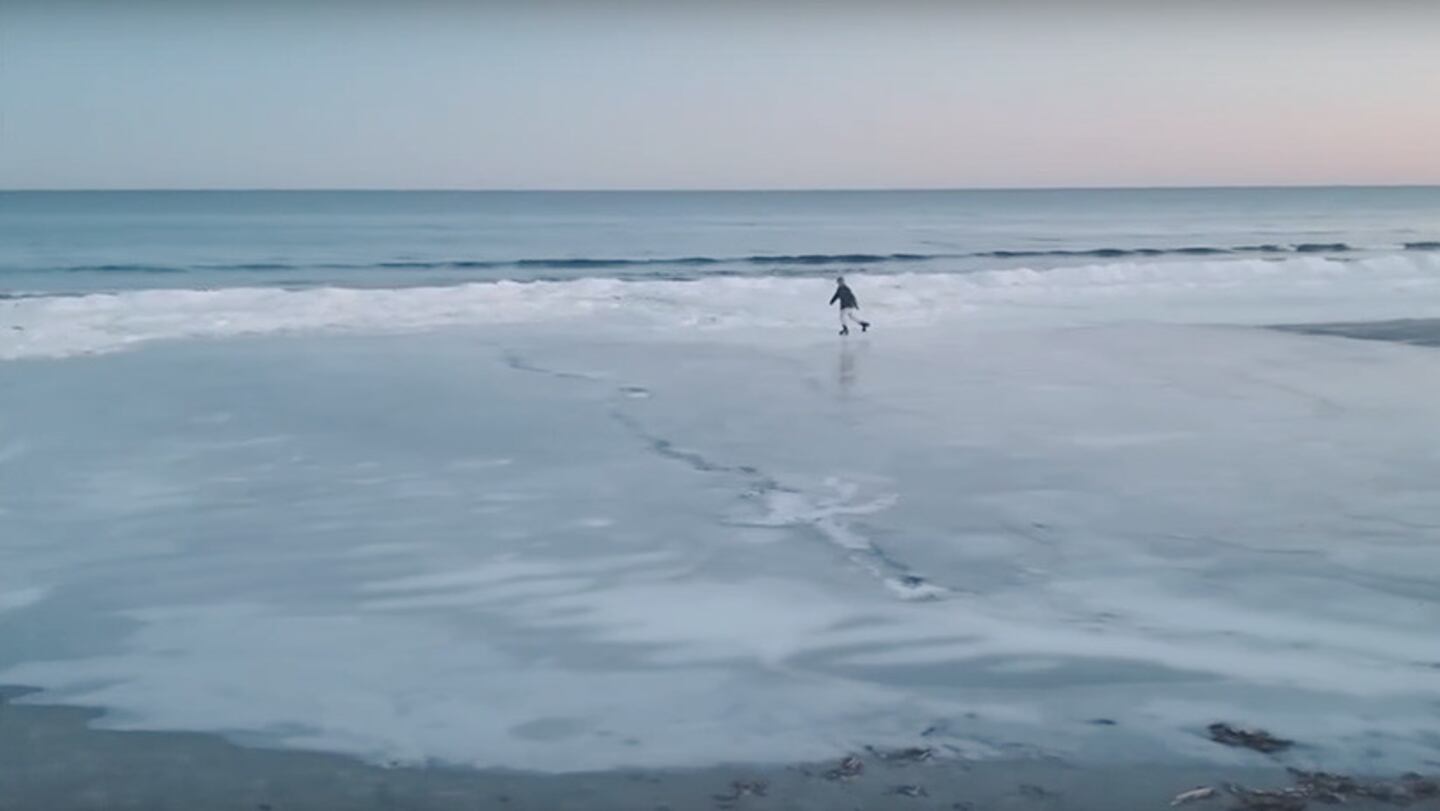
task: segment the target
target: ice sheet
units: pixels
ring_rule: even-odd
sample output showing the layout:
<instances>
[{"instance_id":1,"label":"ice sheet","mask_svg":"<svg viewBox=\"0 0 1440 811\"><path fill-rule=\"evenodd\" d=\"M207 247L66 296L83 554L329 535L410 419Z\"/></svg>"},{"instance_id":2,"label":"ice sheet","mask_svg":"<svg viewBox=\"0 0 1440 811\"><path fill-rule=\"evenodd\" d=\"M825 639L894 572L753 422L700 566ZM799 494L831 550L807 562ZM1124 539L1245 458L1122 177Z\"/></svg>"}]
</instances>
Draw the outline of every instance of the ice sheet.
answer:
<instances>
[{"instance_id":1,"label":"ice sheet","mask_svg":"<svg viewBox=\"0 0 1440 811\"><path fill-rule=\"evenodd\" d=\"M0 681L44 687L35 700L103 705L111 727L221 731L249 742L353 752L367 757L557 770L827 757L861 745L936 740L972 754L1034 748L1090 759L1244 758L1199 737L1213 720L1263 726L1306 743L1293 762L1339 768L1406 769L1440 757L1440 546L1440 446L1431 440L1440 386L1440 351L1230 326L1127 321L1122 312L1147 300L1129 282L1119 309L1012 319L940 306L854 341L764 318L787 307L735 283L693 300L697 324L732 311L728 289L761 310L746 329L665 329L598 306L575 318L406 331L407 335L303 334L150 344L129 353L0 364L0 641ZM876 309L924 299L924 289L875 287ZM1379 295L1329 308L1404 309ZM699 288L665 289L667 308ZM1257 297L1252 312L1284 309Z\"/></svg>"}]
</instances>

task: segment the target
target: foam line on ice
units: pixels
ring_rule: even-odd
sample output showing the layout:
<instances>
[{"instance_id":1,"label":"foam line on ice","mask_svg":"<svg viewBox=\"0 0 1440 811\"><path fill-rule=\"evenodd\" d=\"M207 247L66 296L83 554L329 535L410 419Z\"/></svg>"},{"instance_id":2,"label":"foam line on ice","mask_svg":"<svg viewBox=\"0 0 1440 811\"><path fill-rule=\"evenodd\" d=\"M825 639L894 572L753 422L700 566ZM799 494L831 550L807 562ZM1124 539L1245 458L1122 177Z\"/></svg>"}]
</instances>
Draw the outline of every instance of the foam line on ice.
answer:
<instances>
[{"instance_id":1,"label":"foam line on ice","mask_svg":"<svg viewBox=\"0 0 1440 811\"><path fill-rule=\"evenodd\" d=\"M697 452L680 449L671 441L650 433L639 421L617 410L612 415L646 443L654 453L685 464L698 472L731 474L750 480L743 496L762 501L766 513L758 518L729 520L731 526L767 528L800 527L842 552L846 562L870 574L903 599L912 600L939 598L951 591L922 576L856 529L852 519L886 510L898 500L893 494L881 496L869 501L856 502L855 496L858 489L853 483L832 477L824 483L838 494L836 498L826 498L805 490L785 485L757 468L745 465L734 466L717 463Z\"/></svg>"},{"instance_id":2,"label":"foam line on ice","mask_svg":"<svg viewBox=\"0 0 1440 811\"><path fill-rule=\"evenodd\" d=\"M792 489L776 489L764 493L766 514L740 525L762 527L801 527L817 535L844 553L847 562L879 579L895 594L906 600L927 600L940 598L952 591L918 574L907 564L895 557L880 545L855 528L855 519L881 512L895 505L899 499L892 493L864 500L859 497L859 484L832 476L823 483L834 494L830 498Z\"/></svg>"},{"instance_id":3,"label":"foam line on ice","mask_svg":"<svg viewBox=\"0 0 1440 811\"><path fill-rule=\"evenodd\" d=\"M823 316L829 285L823 278L729 277L688 281L626 281L596 278L559 282L496 282L396 289L307 288L230 288L210 290L150 290L70 296L35 296L0 300L0 359L54 357L119 350L149 341L333 330L392 333L465 325L582 323L587 331L615 327L647 330L742 329L814 326ZM1415 251L1348 261L1308 255L1282 260L1240 259L1164 262L1116 262L1043 270L1021 268L958 274L902 274L867 277L861 295L866 308L884 314L887 328L931 323L958 313L973 321L991 315L1005 323L1019 317L1090 322L1117 318L1255 323L1401 318L1440 304L1440 253Z\"/></svg>"}]
</instances>

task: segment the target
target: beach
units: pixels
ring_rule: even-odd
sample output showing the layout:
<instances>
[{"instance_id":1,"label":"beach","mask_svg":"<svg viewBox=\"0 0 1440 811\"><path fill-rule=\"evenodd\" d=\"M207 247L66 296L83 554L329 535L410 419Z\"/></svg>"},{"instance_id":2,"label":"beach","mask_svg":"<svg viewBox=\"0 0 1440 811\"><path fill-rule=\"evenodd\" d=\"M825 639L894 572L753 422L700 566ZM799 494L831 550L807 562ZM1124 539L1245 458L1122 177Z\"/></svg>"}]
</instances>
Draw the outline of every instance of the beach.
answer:
<instances>
[{"instance_id":1,"label":"beach","mask_svg":"<svg viewBox=\"0 0 1440 811\"><path fill-rule=\"evenodd\" d=\"M476 808L596 811L628 809L781 809L888 808L943 809L1097 809L1166 807L1173 796L1198 787L1217 786L1215 797L1195 801L1199 807L1222 807L1229 795L1222 786L1228 782L1252 789L1281 790L1293 786L1294 777L1274 765L1215 767L1148 764L1084 770L1049 758L970 762L939 755L921 762L887 763L885 753L859 752L864 771L851 777L835 777L841 762L779 765L720 766L686 770L619 770L559 775L367 764L338 756L239 747L208 735L104 732L86 727L97 713L71 709L0 705L0 754L7 764L0 777L7 807L80 811L84 809L182 809L331 811L335 809L441 811ZM1397 804L1351 797L1345 807L1365 809L1395 808ZM1426 808L1424 799L1405 806Z\"/></svg>"},{"instance_id":2,"label":"beach","mask_svg":"<svg viewBox=\"0 0 1440 811\"><path fill-rule=\"evenodd\" d=\"M830 266L617 278L607 266L573 279L516 278L365 283L213 284L214 274L116 272L106 290L12 288L0 311L0 684L14 686L0 710L0 808L1149 808L1200 785L1218 790L1197 808L1237 804L1225 786L1293 786L1293 769L1384 781L1439 771L1440 623L1440 458L1430 441L1439 386L1440 260L1396 245L1259 256L1067 256L1055 266L923 272L896 266L846 273L875 329L843 339L835 334ZM1294 744L1270 754L1215 742L1212 724L1264 731ZM864 773L827 778L849 756L864 761ZM1361 246L1352 232L1309 237ZM1356 794L1346 807L1390 806Z\"/></svg>"}]
</instances>

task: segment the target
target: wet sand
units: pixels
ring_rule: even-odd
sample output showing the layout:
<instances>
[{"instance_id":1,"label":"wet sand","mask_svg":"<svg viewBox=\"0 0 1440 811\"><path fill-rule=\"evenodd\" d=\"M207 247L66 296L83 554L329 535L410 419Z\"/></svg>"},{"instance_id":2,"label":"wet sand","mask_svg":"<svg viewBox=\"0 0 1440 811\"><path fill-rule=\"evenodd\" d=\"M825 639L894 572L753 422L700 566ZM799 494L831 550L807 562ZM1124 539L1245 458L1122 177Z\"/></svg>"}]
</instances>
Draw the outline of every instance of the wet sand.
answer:
<instances>
[{"instance_id":1,"label":"wet sand","mask_svg":"<svg viewBox=\"0 0 1440 811\"><path fill-rule=\"evenodd\" d=\"M968 761L946 756L890 762L878 752L857 752L863 769L843 779L833 774L839 763L717 767L694 770L621 770L593 773L539 774L441 767L379 766L336 755L247 748L208 734L101 731L89 726L102 713L88 709L29 705L9 700L0 705L0 811L382 811L454 811L484 809L551 811L689 811L693 809L820 810L853 809L932 809L986 811L990 809L1101 810L1166 808L1175 794L1197 786L1235 783L1251 788L1279 788L1293 781L1283 768L1256 754L1253 768L1139 764L1123 767L1078 767L1050 758ZM1233 808L1237 802L1222 792L1187 808ZM1344 807L1353 809L1392 808L1396 805L1352 799ZM1440 809L1440 797L1410 803L1414 809Z\"/></svg>"}]
</instances>

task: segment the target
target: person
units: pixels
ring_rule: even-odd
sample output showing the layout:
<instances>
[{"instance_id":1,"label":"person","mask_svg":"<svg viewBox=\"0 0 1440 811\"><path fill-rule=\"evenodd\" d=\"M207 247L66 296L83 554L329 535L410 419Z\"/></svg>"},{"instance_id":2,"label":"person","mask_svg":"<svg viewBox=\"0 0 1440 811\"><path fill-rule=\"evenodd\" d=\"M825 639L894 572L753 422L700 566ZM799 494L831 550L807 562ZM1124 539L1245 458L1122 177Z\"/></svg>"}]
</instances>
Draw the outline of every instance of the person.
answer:
<instances>
[{"instance_id":1,"label":"person","mask_svg":"<svg viewBox=\"0 0 1440 811\"><path fill-rule=\"evenodd\" d=\"M850 334L849 323L857 323L863 332L868 331L870 323L859 318L857 311L859 307L858 302L853 292L846 283L844 277L838 277L837 282L837 287L829 303L834 306L838 301L840 308L839 314L841 327L840 335L844 336Z\"/></svg>"}]
</instances>

